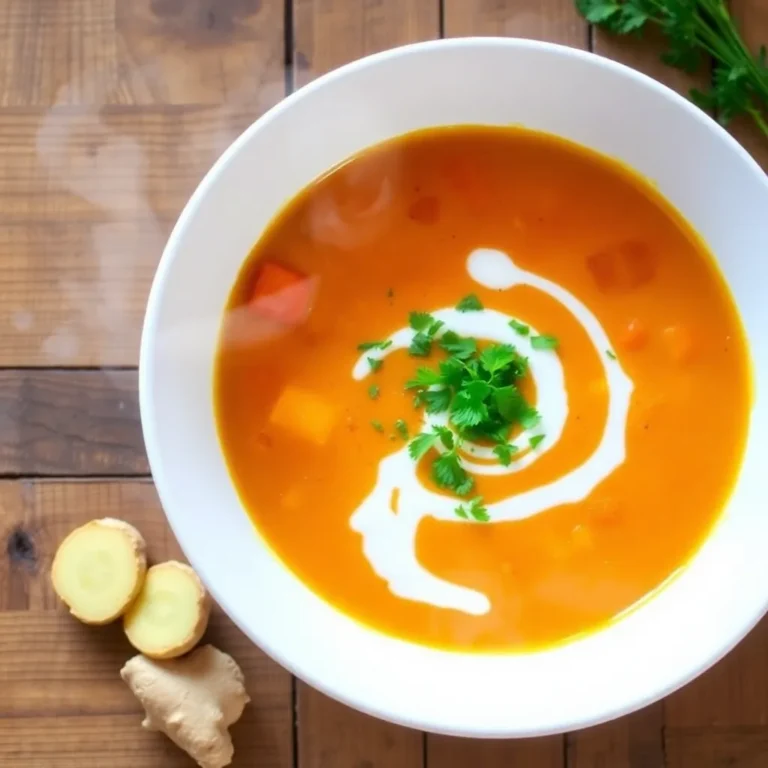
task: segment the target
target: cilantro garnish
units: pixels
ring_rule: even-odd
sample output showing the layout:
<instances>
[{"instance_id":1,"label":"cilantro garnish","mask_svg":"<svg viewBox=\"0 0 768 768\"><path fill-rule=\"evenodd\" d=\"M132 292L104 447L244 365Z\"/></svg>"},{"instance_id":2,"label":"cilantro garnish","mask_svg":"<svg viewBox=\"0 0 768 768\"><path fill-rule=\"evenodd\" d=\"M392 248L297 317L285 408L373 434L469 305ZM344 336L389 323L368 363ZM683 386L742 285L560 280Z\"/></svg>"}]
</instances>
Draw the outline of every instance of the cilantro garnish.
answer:
<instances>
[{"instance_id":1,"label":"cilantro garnish","mask_svg":"<svg viewBox=\"0 0 768 768\"><path fill-rule=\"evenodd\" d=\"M383 365L383 360L370 357L367 357L367 361L369 364L371 371L374 372L378 371Z\"/></svg>"},{"instance_id":2,"label":"cilantro garnish","mask_svg":"<svg viewBox=\"0 0 768 768\"><path fill-rule=\"evenodd\" d=\"M504 466L509 466L511 463L514 455L518 452L518 448L515 446L506 442L503 442L494 447L493 452L499 460L498 462Z\"/></svg>"},{"instance_id":3,"label":"cilantro garnish","mask_svg":"<svg viewBox=\"0 0 768 768\"><path fill-rule=\"evenodd\" d=\"M358 345L357 349L362 352L373 350L384 350L392 345L392 340L387 340L385 341L371 341L363 342Z\"/></svg>"},{"instance_id":4,"label":"cilantro garnish","mask_svg":"<svg viewBox=\"0 0 768 768\"><path fill-rule=\"evenodd\" d=\"M378 398L380 393L380 389L379 386L374 384L369 387L368 392L369 397L374 400Z\"/></svg>"},{"instance_id":5,"label":"cilantro garnish","mask_svg":"<svg viewBox=\"0 0 768 768\"><path fill-rule=\"evenodd\" d=\"M373 428L377 431L382 433L384 432L384 428L382 423L378 420L372 420L370 423Z\"/></svg>"},{"instance_id":6,"label":"cilantro garnish","mask_svg":"<svg viewBox=\"0 0 768 768\"><path fill-rule=\"evenodd\" d=\"M532 348L535 350L554 350L558 348L559 343L556 337L549 335L542 335L538 336L532 336L530 340Z\"/></svg>"},{"instance_id":7,"label":"cilantro garnish","mask_svg":"<svg viewBox=\"0 0 768 768\"><path fill-rule=\"evenodd\" d=\"M483 310L483 306L479 298L474 294L469 294L460 300L456 306L456 309L460 312L480 311Z\"/></svg>"},{"instance_id":8,"label":"cilantro garnish","mask_svg":"<svg viewBox=\"0 0 768 768\"><path fill-rule=\"evenodd\" d=\"M612 360L616 360L617 358L616 354L611 350L607 348L606 352L606 356L610 359Z\"/></svg>"},{"instance_id":9,"label":"cilantro garnish","mask_svg":"<svg viewBox=\"0 0 768 768\"><path fill-rule=\"evenodd\" d=\"M482 497L476 497L467 504L460 505L454 510L456 515L464 520L472 519L478 522L488 522L490 517L486 508L483 503Z\"/></svg>"},{"instance_id":10,"label":"cilantro garnish","mask_svg":"<svg viewBox=\"0 0 768 768\"><path fill-rule=\"evenodd\" d=\"M410 312L409 324L414 333L409 349L411 356L429 357L439 348L440 359L432 366L420 365L405 385L405 390L415 390L414 406L433 416L441 413L445 422L411 438L405 420L397 419L394 430L404 440L408 440L408 453L414 461L427 460L432 479L437 486L460 496L468 496L475 488L475 480L467 471L460 453L464 440L489 444L500 465L509 466L520 449L509 441L515 429L532 430L541 422L541 415L526 399L519 385L528 372L528 361L512 344L494 343L480 345L476 339L461 336L453 331L444 329L443 323L426 312ZM466 518L482 521L488 517L480 498L459 507ZM556 350L558 342L554 336L538 335L529 338L534 349ZM479 311L484 307L473 293L461 300L456 307L462 311ZM530 335L530 327L512 319L509 324L521 336ZM533 450L544 439L543 434L529 437L529 445ZM386 348L392 342L368 342L369 348ZM379 396L379 388L372 384L368 393L374 399ZM384 429L379 421L371 421L377 432ZM377 370L376 360L368 358L372 370Z\"/></svg>"},{"instance_id":11,"label":"cilantro garnish","mask_svg":"<svg viewBox=\"0 0 768 768\"><path fill-rule=\"evenodd\" d=\"M521 336L528 336L530 332L530 327L514 319L509 321L509 326L514 330Z\"/></svg>"}]
</instances>

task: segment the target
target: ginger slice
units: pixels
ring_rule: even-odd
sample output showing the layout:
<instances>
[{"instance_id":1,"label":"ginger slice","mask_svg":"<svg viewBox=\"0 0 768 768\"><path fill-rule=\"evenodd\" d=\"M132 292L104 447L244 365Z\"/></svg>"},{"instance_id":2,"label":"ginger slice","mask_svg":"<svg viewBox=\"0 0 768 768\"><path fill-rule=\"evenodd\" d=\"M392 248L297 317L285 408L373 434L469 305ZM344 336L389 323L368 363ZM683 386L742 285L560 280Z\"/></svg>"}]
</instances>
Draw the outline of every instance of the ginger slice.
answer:
<instances>
[{"instance_id":1,"label":"ginger slice","mask_svg":"<svg viewBox=\"0 0 768 768\"><path fill-rule=\"evenodd\" d=\"M51 576L54 590L77 619L89 624L106 624L116 619L126 611L141 589L146 571L146 546L143 537L132 525L120 520L105 518L92 521L72 531L59 546L54 557Z\"/></svg>"},{"instance_id":2,"label":"ginger slice","mask_svg":"<svg viewBox=\"0 0 768 768\"><path fill-rule=\"evenodd\" d=\"M119 673L147 712L142 726L149 730L161 731L192 757L203 768L223 768L231 763L234 749L228 727L238 720L250 699L245 690L242 671L232 657L208 644L197 649L184 658L163 661L151 660L140 654L129 660Z\"/></svg>"},{"instance_id":3,"label":"ginger slice","mask_svg":"<svg viewBox=\"0 0 768 768\"><path fill-rule=\"evenodd\" d=\"M135 601L124 617L124 629L128 639L135 648L147 656L157 659L168 659L183 655L199 642L207 626L211 604L202 582L190 566L176 561L169 561L152 566L147 572L143 587Z\"/></svg>"}]
</instances>

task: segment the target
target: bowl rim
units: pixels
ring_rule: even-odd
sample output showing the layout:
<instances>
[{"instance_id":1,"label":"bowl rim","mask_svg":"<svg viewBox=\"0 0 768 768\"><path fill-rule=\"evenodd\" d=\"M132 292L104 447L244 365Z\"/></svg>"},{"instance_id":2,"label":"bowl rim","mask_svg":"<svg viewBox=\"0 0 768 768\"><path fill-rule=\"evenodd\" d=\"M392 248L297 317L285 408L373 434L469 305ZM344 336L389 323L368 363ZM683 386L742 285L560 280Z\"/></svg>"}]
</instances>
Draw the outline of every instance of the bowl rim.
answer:
<instances>
[{"instance_id":1,"label":"bowl rim","mask_svg":"<svg viewBox=\"0 0 768 768\"><path fill-rule=\"evenodd\" d=\"M626 65L591 52L556 43L512 37L489 37L469 36L425 41L399 46L360 58L328 72L288 95L251 123L222 153L200 181L179 215L164 248L150 288L140 341L138 378L140 415L148 459L155 487L166 518L185 556L192 563L189 553L193 548L179 517L171 513L173 492L164 470L164 459L159 452L151 390L153 374L152 346L156 336L161 295L172 264L180 253L178 243L218 176L261 129L306 96L352 73L394 58L446 48L459 50L473 46L530 49L579 60L610 70L647 88L686 111L691 118L702 123L759 177L768 193L768 180L758 164L742 145L717 122L676 91L647 75ZM560 734L600 724L626 715L662 699L690 682L723 658L748 634L768 611L768 595L762 605L755 605L749 620L728 634L729 642L720 645L719 652L697 664L688 665L650 696L628 697L624 705L598 716L577 717L546 727L531 729L484 730L476 728L447 728L427 714L420 718L407 717L360 697L345 695L335 687L332 675L318 676L301 660L286 658L279 647L269 642L243 620L242 612L213 586L206 566L196 561L194 566L215 600L233 623L258 647L290 673L331 698L364 713L394 724L438 734L479 738L519 738Z\"/></svg>"}]
</instances>

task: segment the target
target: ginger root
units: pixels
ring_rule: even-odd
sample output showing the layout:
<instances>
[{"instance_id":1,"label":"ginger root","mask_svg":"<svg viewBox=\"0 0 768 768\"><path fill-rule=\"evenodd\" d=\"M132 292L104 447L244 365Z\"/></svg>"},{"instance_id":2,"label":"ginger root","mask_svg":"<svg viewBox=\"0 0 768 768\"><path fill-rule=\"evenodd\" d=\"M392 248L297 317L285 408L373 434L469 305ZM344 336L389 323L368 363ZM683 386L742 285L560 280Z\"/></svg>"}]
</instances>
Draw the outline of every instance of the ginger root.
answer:
<instances>
[{"instance_id":1,"label":"ginger root","mask_svg":"<svg viewBox=\"0 0 768 768\"><path fill-rule=\"evenodd\" d=\"M242 671L231 657L211 645L204 645L183 658L166 661L155 661L138 654L124 665L120 674L147 712L142 724L144 728L163 732L198 763L201 768L223 768L231 763L234 749L228 728L238 720L250 699L245 690Z\"/></svg>"},{"instance_id":2,"label":"ginger root","mask_svg":"<svg viewBox=\"0 0 768 768\"><path fill-rule=\"evenodd\" d=\"M143 586L136 599L123 618L125 632L130 643L146 656L157 659L168 659L180 656L192 649L200 640L206 629L210 612L211 602L203 585L196 573L190 566L176 561L169 561L152 566L147 572Z\"/></svg>"},{"instance_id":3,"label":"ginger root","mask_svg":"<svg viewBox=\"0 0 768 768\"><path fill-rule=\"evenodd\" d=\"M108 518L92 521L72 531L59 546L53 560L51 577L54 590L75 617L86 623L98 625L109 623L122 615L135 599L141 589L147 569L145 540L136 529L124 521Z\"/></svg>"}]
</instances>

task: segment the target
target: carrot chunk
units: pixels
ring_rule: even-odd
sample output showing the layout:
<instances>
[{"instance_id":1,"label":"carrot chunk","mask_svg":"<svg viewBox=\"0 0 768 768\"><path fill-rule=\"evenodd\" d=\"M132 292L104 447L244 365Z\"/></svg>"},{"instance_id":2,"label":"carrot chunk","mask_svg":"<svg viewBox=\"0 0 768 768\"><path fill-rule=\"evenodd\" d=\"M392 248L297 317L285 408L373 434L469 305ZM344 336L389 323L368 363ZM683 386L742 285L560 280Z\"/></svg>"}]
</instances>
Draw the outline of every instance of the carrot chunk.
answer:
<instances>
[{"instance_id":1,"label":"carrot chunk","mask_svg":"<svg viewBox=\"0 0 768 768\"><path fill-rule=\"evenodd\" d=\"M692 359L694 352L694 344L692 336L689 330L684 326L676 325L665 328L662 335L665 348L672 361L679 364L684 364L688 362Z\"/></svg>"},{"instance_id":2,"label":"carrot chunk","mask_svg":"<svg viewBox=\"0 0 768 768\"><path fill-rule=\"evenodd\" d=\"M637 351L643 348L646 344L648 340L648 332L644 324L638 319L633 319L627 326L622 336L621 342L623 347L630 351Z\"/></svg>"},{"instance_id":3,"label":"carrot chunk","mask_svg":"<svg viewBox=\"0 0 768 768\"><path fill-rule=\"evenodd\" d=\"M337 421L337 413L333 405L313 392L294 386L287 386L280 396L271 413L270 422L275 425L290 431L300 437L320 445L326 443Z\"/></svg>"},{"instance_id":4,"label":"carrot chunk","mask_svg":"<svg viewBox=\"0 0 768 768\"><path fill-rule=\"evenodd\" d=\"M317 283L316 278L304 275L279 264L267 261L260 267L248 305L259 315L286 325L297 325L304 321L310 312L316 291Z\"/></svg>"}]
</instances>

